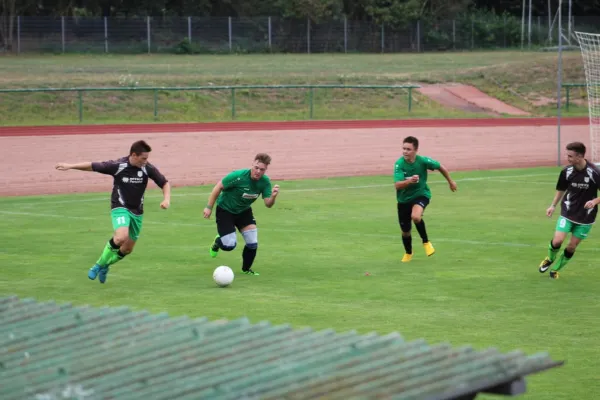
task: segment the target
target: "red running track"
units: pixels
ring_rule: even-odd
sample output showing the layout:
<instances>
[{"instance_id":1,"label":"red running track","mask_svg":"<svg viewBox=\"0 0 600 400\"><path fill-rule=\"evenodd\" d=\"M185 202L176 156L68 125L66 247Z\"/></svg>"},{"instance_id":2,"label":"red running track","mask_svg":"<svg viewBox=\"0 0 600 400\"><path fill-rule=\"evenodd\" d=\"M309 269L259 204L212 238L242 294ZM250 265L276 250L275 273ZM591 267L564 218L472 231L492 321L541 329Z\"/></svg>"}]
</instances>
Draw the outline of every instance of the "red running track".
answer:
<instances>
[{"instance_id":1,"label":"red running track","mask_svg":"<svg viewBox=\"0 0 600 400\"><path fill-rule=\"evenodd\" d=\"M200 123L166 123L87 125L37 126L20 126L0 127L0 137L19 136L77 135L90 134L135 133L174 132L259 131L271 131L317 129L359 129L388 128L406 128L417 127L421 128L452 127L523 127L557 125L557 118L547 117L543 118L485 118L463 119L415 119L393 120L353 120L331 121L292 121L270 122L222 122ZM561 125L570 126L589 125L589 117L571 117L561 119Z\"/></svg>"}]
</instances>

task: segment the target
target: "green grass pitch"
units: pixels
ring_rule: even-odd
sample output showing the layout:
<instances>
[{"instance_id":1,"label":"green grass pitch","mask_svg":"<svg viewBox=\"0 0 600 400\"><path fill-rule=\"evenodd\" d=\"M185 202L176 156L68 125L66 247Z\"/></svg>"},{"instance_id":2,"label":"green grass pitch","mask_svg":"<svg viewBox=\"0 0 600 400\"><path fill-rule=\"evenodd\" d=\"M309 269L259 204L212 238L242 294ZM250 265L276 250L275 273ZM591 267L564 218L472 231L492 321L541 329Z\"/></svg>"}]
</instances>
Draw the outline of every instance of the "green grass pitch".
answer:
<instances>
[{"instance_id":1,"label":"green grass pitch","mask_svg":"<svg viewBox=\"0 0 600 400\"><path fill-rule=\"evenodd\" d=\"M254 208L259 227L259 249L255 267L261 277L240 275L242 237L236 250L211 259L207 249L216 232L214 218L203 220L202 212L210 187L174 188L171 209L159 210L160 191L153 189L147 194L145 223L135 252L113 267L105 285L87 279L87 272L111 234L108 194L101 193L0 199L0 294L93 305L126 305L139 309L193 317L228 318L248 317L254 322L266 320L276 324L290 323L296 327L333 328L339 332L354 329L362 333L376 331L383 334L398 330L408 340L424 338L431 343L471 344L478 348L494 346L504 351L521 349L529 353L548 350L554 359L566 359L566 366L530 378L526 399L590 399L599 388L600 350L597 345L600 332L598 290L599 231L592 231L558 281L553 281L536 269L546 253L556 219L544 216L553 194L558 168L453 173L460 189L453 194L439 173L430 175L433 198L424 218L437 254L427 259L414 230L415 256L410 264L399 263L403 252L396 216L394 189L391 176L274 182L282 186L276 207L267 210L259 199ZM218 288L212 280L212 271L219 265L230 265L237 274L232 287Z\"/></svg>"}]
</instances>

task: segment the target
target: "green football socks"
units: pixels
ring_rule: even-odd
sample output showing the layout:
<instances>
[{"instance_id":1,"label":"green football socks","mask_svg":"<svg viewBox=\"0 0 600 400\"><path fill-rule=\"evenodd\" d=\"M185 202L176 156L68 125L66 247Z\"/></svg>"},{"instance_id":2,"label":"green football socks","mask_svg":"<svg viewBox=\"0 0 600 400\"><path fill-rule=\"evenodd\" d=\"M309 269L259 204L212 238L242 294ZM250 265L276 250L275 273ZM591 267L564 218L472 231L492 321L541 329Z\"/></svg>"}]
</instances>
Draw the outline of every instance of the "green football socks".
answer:
<instances>
[{"instance_id":1,"label":"green football socks","mask_svg":"<svg viewBox=\"0 0 600 400\"><path fill-rule=\"evenodd\" d=\"M565 249L558 262L553 268L552 266L552 271L559 271L567 265L571 259L573 257L574 253L570 252L566 249Z\"/></svg>"},{"instance_id":2,"label":"green football socks","mask_svg":"<svg viewBox=\"0 0 600 400\"><path fill-rule=\"evenodd\" d=\"M553 245L552 241L551 240L548 246L548 257L551 262L554 262L558 253L560 249L560 245L558 248L554 248Z\"/></svg>"},{"instance_id":3,"label":"green football socks","mask_svg":"<svg viewBox=\"0 0 600 400\"><path fill-rule=\"evenodd\" d=\"M109 262L114 255L116 251L111 245L110 241L108 242L107 242L99 259L97 260L96 264L101 265L99 266L105 267L109 265Z\"/></svg>"},{"instance_id":4,"label":"green football socks","mask_svg":"<svg viewBox=\"0 0 600 400\"><path fill-rule=\"evenodd\" d=\"M107 267L121 260L125 256L119 251L119 247L115 244L112 237L106 244L100 257L96 263L97 264L103 267Z\"/></svg>"}]
</instances>

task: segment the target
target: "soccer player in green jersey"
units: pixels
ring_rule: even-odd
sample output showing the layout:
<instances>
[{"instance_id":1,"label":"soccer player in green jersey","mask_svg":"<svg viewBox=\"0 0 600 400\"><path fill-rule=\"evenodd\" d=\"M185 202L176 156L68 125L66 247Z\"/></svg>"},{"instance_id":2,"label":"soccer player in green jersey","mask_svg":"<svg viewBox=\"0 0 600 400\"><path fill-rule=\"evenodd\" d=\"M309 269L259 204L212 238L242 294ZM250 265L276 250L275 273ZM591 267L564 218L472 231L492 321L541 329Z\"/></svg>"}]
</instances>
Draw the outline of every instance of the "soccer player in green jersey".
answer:
<instances>
[{"instance_id":1,"label":"soccer player in green jersey","mask_svg":"<svg viewBox=\"0 0 600 400\"><path fill-rule=\"evenodd\" d=\"M260 275L251 269L258 249L257 227L251 206L261 195L267 208L271 208L274 204L279 191L279 185L272 186L269 178L265 173L271 162L271 157L264 153L260 153L255 156L252 168L236 170L227 175L214 186L203 213L205 218L209 219L216 201L216 223L218 233L209 250L210 256L214 258L218 255L218 250L231 251L237 246L236 227L245 240L245 246L242 253L242 272L249 275Z\"/></svg>"},{"instance_id":2,"label":"soccer player in green jersey","mask_svg":"<svg viewBox=\"0 0 600 400\"><path fill-rule=\"evenodd\" d=\"M402 237L405 253L401 261L406 262L411 261L413 255L411 230L413 221L422 240L424 249L427 256L433 255L435 250L428 237L423 218L424 210L430 202L431 196L430 188L427 183L428 170L439 170L448 182L452 192L457 191L457 185L451 178L447 169L437 161L417 154L419 145L418 139L412 136L407 136L403 142L403 156L396 161L394 171L394 179L396 192L398 220L402 233Z\"/></svg>"},{"instance_id":3,"label":"soccer player in green jersey","mask_svg":"<svg viewBox=\"0 0 600 400\"><path fill-rule=\"evenodd\" d=\"M597 196L597 192L600 188L600 171L596 166L585 159L586 147L582 142L573 142L566 145L568 166L564 167L560 172L556 186L556 192L552 202L546 213L548 217L552 216L556 206L561 199L561 212L556 224L554 235L548 246L548 255L541 263L539 267L540 274L546 272L556 259L560 249L568 234L572 233L570 239L558 261L550 272L550 278L557 279L560 271L572 258L578 245L587 238L597 215L600 200Z\"/></svg>"}]
</instances>

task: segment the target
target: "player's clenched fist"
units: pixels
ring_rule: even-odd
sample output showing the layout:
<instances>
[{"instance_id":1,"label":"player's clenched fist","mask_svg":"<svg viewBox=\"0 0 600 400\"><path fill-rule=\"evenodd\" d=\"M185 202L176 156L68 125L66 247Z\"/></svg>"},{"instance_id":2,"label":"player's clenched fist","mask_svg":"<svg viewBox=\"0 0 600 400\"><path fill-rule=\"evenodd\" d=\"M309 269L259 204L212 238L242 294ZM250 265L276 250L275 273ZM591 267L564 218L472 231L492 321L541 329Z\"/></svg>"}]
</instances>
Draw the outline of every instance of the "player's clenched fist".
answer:
<instances>
[{"instance_id":1,"label":"player's clenched fist","mask_svg":"<svg viewBox=\"0 0 600 400\"><path fill-rule=\"evenodd\" d=\"M63 163L59 163L55 165L55 169L62 171L65 171L71 169L69 164Z\"/></svg>"},{"instance_id":2,"label":"player's clenched fist","mask_svg":"<svg viewBox=\"0 0 600 400\"><path fill-rule=\"evenodd\" d=\"M274 197L278 195L279 189L279 185L274 185L273 189L272 190L272 196Z\"/></svg>"}]
</instances>

